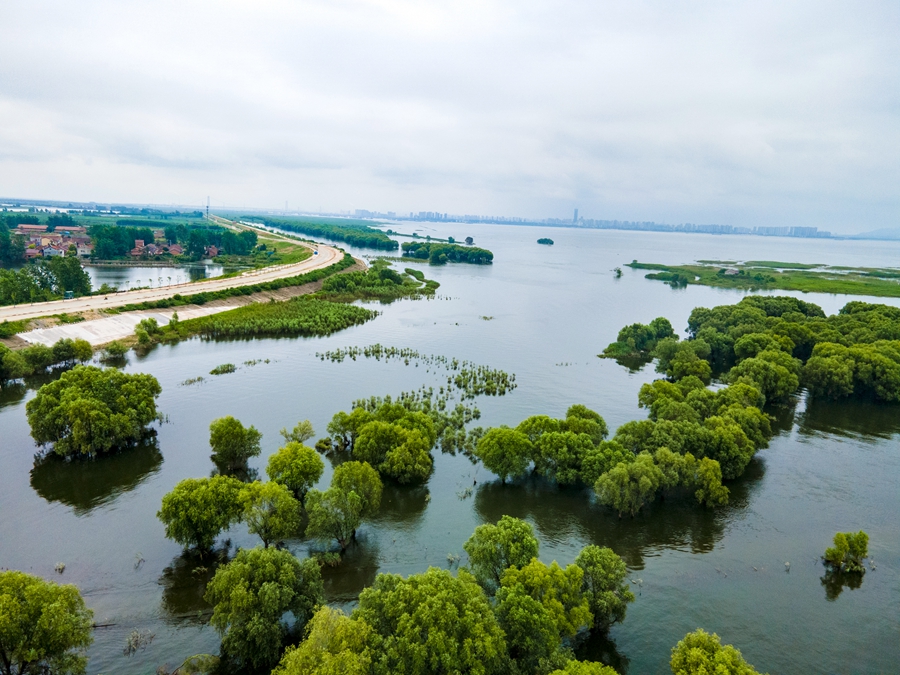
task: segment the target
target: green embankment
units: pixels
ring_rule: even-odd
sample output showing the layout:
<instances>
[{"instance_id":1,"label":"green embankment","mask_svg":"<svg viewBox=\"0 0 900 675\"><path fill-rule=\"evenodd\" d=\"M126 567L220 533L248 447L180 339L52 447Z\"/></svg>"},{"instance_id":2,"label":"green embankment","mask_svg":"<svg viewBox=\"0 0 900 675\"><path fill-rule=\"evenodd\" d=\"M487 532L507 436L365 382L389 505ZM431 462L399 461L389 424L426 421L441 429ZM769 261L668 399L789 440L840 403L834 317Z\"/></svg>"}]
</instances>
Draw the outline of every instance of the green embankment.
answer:
<instances>
[{"instance_id":1,"label":"green embankment","mask_svg":"<svg viewBox=\"0 0 900 675\"><path fill-rule=\"evenodd\" d=\"M900 297L900 269L882 268L853 268L770 261L750 261L738 264L719 263L715 261L690 265L672 266L634 261L627 265L633 269L650 270L645 278L667 282L675 288L691 284L746 290L787 290L814 293L861 295L884 297Z\"/></svg>"}]
</instances>

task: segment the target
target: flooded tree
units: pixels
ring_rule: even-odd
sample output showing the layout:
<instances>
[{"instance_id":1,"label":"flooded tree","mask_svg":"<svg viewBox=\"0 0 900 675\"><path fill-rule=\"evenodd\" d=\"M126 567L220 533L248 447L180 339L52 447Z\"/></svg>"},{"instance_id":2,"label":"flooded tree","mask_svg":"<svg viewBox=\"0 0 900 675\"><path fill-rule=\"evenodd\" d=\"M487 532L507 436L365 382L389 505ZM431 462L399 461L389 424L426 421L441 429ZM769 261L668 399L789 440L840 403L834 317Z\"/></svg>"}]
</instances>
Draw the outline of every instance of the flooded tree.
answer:
<instances>
[{"instance_id":1,"label":"flooded tree","mask_svg":"<svg viewBox=\"0 0 900 675\"><path fill-rule=\"evenodd\" d=\"M87 608L77 588L73 585L59 585L19 571L0 571L0 675L40 675L47 673L82 675L85 671L88 660L83 651L94 641L91 634L93 612Z\"/></svg>"}]
</instances>

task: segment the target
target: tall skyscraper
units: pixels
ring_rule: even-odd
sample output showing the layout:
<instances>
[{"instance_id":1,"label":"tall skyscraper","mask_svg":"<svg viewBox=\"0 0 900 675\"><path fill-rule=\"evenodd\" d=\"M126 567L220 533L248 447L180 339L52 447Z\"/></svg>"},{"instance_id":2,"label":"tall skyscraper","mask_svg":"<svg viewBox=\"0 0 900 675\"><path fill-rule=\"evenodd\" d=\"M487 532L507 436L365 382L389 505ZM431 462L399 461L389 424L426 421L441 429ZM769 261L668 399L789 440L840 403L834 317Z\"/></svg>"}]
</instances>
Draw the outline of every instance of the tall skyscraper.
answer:
<instances>
[{"instance_id":1,"label":"tall skyscraper","mask_svg":"<svg viewBox=\"0 0 900 675\"><path fill-rule=\"evenodd\" d=\"M574 210L574 215L573 222L576 223L578 222L578 210L576 207Z\"/></svg>"}]
</instances>

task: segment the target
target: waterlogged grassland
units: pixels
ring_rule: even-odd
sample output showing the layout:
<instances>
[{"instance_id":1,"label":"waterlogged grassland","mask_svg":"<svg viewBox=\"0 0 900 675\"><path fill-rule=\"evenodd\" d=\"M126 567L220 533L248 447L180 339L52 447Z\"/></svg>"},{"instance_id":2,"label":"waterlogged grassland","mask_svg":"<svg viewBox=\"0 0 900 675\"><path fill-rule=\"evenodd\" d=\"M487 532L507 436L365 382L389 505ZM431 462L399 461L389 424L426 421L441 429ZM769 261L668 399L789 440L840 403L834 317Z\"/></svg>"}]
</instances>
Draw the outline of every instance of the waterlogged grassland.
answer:
<instances>
[{"instance_id":1,"label":"waterlogged grassland","mask_svg":"<svg viewBox=\"0 0 900 675\"><path fill-rule=\"evenodd\" d=\"M307 296L302 296L285 302L257 303L209 316L171 323L163 329L161 340L182 339L195 335L202 335L208 337L248 338L264 336L319 336L328 335L351 326L361 324L374 318L379 313L358 306L331 302Z\"/></svg>"},{"instance_id":2,"label":"waterlogged grassland","mask_svg":"<svg viewBox=\"0 0 900 675\"><path fill-rule=\"evenodd\" d=\"M440 386L439 391L441 395L452 390L458 391L463 399L472 399L480 395L502 396L516 388L515 375L468 361L439 355L426 355L409 348L386 347L379 344L362 347L347 347L315 354L318 358L336 363L342 362L346 359L371 358L384 362L403 361L404 365L424 365L429 370L443 369L448 374L446 384Z\"/></svg>"},{"instance_id":3,"label":"waterlogged grassland","mask_svg":"<svg viewBox=\"0 0 900 675\"><path fill-rule=\"evenodd\" d=\"M882 297L900 297L900 269L884 268L853 268L770 261L751 261L737 264L714 261L706 261L691 265L672 266L634 261L627 265L633 269L650 270L646 278L665 282L676 287L691 284L746 290L787 290L803 292L877 296Z\"/></svg>"}]
</instances>

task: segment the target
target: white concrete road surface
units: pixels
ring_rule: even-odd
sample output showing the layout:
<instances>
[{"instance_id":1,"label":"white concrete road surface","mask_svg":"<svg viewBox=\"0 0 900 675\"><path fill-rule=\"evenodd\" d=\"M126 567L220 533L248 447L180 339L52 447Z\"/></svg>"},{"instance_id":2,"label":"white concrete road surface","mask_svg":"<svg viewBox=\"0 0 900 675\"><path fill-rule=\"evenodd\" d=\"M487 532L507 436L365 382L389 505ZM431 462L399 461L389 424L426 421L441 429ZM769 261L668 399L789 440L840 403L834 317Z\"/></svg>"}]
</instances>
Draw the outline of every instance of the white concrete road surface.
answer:
<instances>
[{"instance_id":1,"label":"white concrete road surface","mask_svg":"<svg viewBox=\"0 0 900 675\"><path fill-rule=\"evenodd\" d=\"M14 321L58 314L114 308L125 305L170 298L177 294L190 295L206 291L211 292L252 285L295 276L327 267L340 261L344 255L342 251L324 244L308 244L291 239L292 243L305 245L314 250L313 256L301 262L285 265L273 266L246 272L238 276L226 278L216 278L159 288L130 291L71 299L0 307L0 321Z\"/></svg>"},{"instance_id":2,"label":"white concrete road surface","mask_svg":"<svg viewBox=\"0 0 900 675\"><path fill-rule=\"evenodd\" d=\"M175 310L141 310L73 324L62 324L47 328L38 329L18 334L18 337L30 343L51 346L57 341L64 338L86 340L93 346L104 344L133 335L135 328L140 321L147 318L155 318L161 327L168 324ZM218 306L216 307L203 307L181 308L177 309L179 320L185 320L233 309L237 306Z\"/></svg>"}]
</instances>

